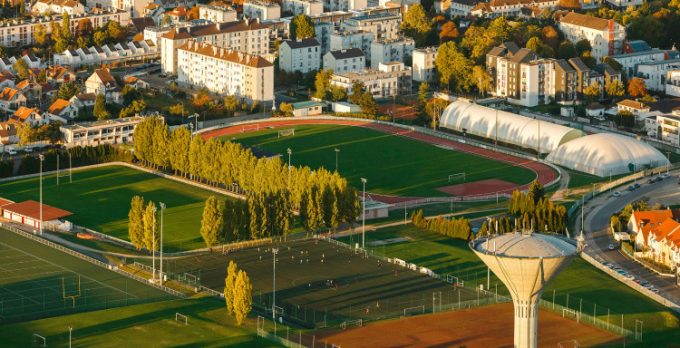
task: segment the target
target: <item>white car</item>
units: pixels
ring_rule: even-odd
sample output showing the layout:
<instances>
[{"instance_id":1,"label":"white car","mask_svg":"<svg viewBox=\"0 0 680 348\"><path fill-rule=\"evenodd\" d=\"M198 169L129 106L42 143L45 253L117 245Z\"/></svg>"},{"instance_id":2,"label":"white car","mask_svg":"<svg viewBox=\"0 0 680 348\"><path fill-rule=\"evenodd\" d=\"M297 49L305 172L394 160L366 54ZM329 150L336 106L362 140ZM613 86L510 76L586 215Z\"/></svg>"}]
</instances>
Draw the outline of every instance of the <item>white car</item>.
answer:
<instances>
[{"instance_id":1,"label":"white car","mask_svg":"<svg viewBox=\"0 0 680 348\"><path fill-rule=\"evenodd\" d=\"M616 249L616 245L614 244L609 244L608 247L609 250L614 250Z\"/></svg>"},{"instance_id":2,"label":"white car","mask_svg":"<svg viewBox=\"0 0 680 348\"><path fill-rule=\"evenodd\" d=\"M7 152L9 155L16 155L17 153L18 152L14 149L8 149Z\"/></svg>"},{"instance_id":3,"label":"white car","mask_svg":"<svg viewBox=\"0 0 680 348\"><path fill-rule=\"evenodd\" d=\"M33 148L27 147L23 149L25 150L24 151L27 153L31 153L33 152Z\"/></svg>"},{"instance_id":4,"label":"white car","mask_svg":"<svg viewBox=\"0 0 680 348\"><path fill-rule=\"evenodd\" d=\"M616 191L611 195L614 197L620 197L621 195L622 194L618 191Z\"/></svg>"}]
</instances>

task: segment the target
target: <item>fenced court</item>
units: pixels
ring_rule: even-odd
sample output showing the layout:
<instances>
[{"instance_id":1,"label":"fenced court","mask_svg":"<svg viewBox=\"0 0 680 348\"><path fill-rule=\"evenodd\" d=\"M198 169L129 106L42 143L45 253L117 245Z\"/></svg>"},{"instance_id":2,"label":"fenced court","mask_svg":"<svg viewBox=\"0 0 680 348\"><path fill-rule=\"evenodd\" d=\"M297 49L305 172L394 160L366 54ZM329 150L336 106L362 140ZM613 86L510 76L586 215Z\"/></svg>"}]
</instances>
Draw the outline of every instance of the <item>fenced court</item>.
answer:
<instances>
[{"instance_id":1,"label":"fenced court","mask_svg":"<svg viewBox=\"0 0 680 348\"><path fill-rule=\"evenodd\" d=\"M277 313L284 320L308 327L320 327L349 325L359 319L366 321L414 315L470 306L471 303L496 303L495 295L457 286L411 269L409 265L404 266L367 255L338 242L332 243L325 240L310 239L278 243L244 249L225 254L198 255L176 260L169 260L165 267L174 278L183 277L187 274L200 274L200 285L222 293L229 260L233 260L248 273L253 283L253 299L255 308L271 317L274 255L273 249L277 249L276 260L276 306L281 308Z\"/></svg>"},{"instance_id":2,"label":"fenced court","mask_svg":"<svg viewBox=\"0 0 680 348\"><path fill-rule=\"evenodd\" d=\"M8 231L0 229L0 323L17 321L97 309L102 309L169 298L165 293L120 275L14 234Z\"/></svg>"}]
</instances>

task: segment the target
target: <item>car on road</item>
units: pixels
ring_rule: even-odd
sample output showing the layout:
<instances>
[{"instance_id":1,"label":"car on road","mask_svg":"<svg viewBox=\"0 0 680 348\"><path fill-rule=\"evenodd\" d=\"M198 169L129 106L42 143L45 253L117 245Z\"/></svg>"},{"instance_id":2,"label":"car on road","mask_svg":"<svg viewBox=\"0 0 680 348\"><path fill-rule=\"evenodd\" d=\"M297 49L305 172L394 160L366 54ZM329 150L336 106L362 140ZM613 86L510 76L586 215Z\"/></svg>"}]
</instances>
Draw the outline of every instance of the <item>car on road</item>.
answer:
<instances>
[{"instance_id":1,"label":"car on road","mask_svg":"<svg viewBox=\"0 0 680 348\"><path fill-rule=\"evenodd\" d=\"M616 191L611 195L614 197L620 197L621 195L622 194L618 191Z\"/></svg>"},{"instance_id":2,"label":"car on road","mask_svg":"<svg viewBox=\"0 0 680 348\"><path fill-rule=\"evenodd\" d=\"M18 152L14 149L8 149L7 152L9 155L16 155L17 153Z\"/></svg>"},{"instance_id":3,"label":"car on road","mask_svg":"<svg viewBox=\"0 0 680 348\"><path fill-rule=\"evenodd\" d=\"M664 173L659 176L663 179L670 177L670 174L668 173Z\"/></svg>"},{"instance_id":4,"label":"car on road","mask_svg":"<svg viewBox=\"0 0 680 348\"><path fill-rule=\"evenodd\" d=\"M658 293L660 290L657 288L649 288L651 289L648 289L654 293Z\"/></svg>"},{"instance_id":5,"label":"car on road","mask_svg":"<svg viewBox=\"0 0 680 348\"><path fill-rule=\"evenodd\" d=\"M616 245L612 243L608 245L608 249L610 250L614 250L616 249Z\"/></svg>"},{"instance_id":6,"label":"car on road","mask_svg":"<svg viewBox=\"0 0 680 348\"><path fill-rule=\"evenodd\" d=\"M628 186L627 190L630 191L634 191L635 189L636 188L632 185Z\"/></svg>"},{"instance_id":7,"label":"car on road","mask_svg":"<svg viewBox=\"0 0 680 348\"><path fill-rule=\"evenodd\" d=\"M33 152L33 148L27 147L23 150L27 153L31 153Z\"/></svg>"},{"instance_id":8,"label":"car on road","mask_svg":"<svg viewBox=\"0 0 680 348\"><path fill-rule=\"evenodd\" d=\"M641 185L637 183L636 182L633 186L634 189L637 189L641 187Z\"/></svg>"}]
</instances>

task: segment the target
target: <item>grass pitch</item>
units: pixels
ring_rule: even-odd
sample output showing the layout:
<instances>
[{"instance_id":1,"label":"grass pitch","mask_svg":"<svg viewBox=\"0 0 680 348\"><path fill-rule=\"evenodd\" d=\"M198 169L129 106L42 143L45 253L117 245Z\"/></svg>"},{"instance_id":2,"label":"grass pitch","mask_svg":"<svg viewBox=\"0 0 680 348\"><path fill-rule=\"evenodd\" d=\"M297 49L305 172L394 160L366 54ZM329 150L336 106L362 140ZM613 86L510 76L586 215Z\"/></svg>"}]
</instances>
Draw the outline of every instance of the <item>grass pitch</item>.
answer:
<instances>
[{"instance_id":1,"label":"grass pitch","mask_svg":"<svg viewBox=\"0 0 680 348\"><path fill-rule=\"evenodd\" d=\"M278 250L276 268L276 305L283 308L285 318L307 327L319 327L337 325L345 321L354 319L373 320L432 312L433 296L437 295L442 306L458 304L477 300L477 292L453 287L447 283L391 263L380 262L375 258L357 254L353 250L324 241L303 240L276 244ZM174 273L190 272L200 279L200 284L218 291L223 291L228 262L233 259L240 268L245 270L253 282L253 301L258 308L271 309L273 281L273 256L270 245L257 248L244 249L225 255L220 253L188 257L181 260L169 260L166 269ZM482 296L482 301L489 300Z\"/></svg>"},{"instance_id":2,"label":"grass pitch","mask_svg":"<svg viewBox=\"0 0 680 348\"><path fill-rule=\"evenodd\" d=\"M45 203L70 211L74 214L66 219L80 225L128 241L128 216L131 198L135 195L142 195L146 201L163 202L167 205L164 216L164 244L167 252L199 248L205 246L199 232L204 201L213 193L198 188L127 167L117 166L104 167L73 171L73 182L68 184L68 177L60 177L60 185L56 185L56 175L43 176L43 199ZM0 196L16 201L39 199L39 179L36 177L0 183Z\"/></svg>"},{"instance_id":3,"label":"grass pitch","mask_svg":"<svg viewBox=\"0 0 680 348\"><path fill-rule=\"evenodd\" d=\"M283 155L282 160L287 161L286 148L292 149L291 165L307 165L313 168L324 167L330 170L335 170L336 148L340 150L338 154L338 170L354 187L361 188L361 177L368 178L367 190L377 193L406 196L446 196L436 188L445 186L464 183L461 176L449 183L448 175L466 172L466 182L497 178L516 184L526 184L535 178L535 173L527 169L462 152L447 150L422 142L361 127L330 125L298 125L222 137L225 140L232 139L246 146L257 146L265 151ZM279 129L295 128L295 135L278 137Z\"/></svg>"},{"instance_id":4,"label":"grass pitch","mask_svg":"<svg viewBox=\"0 0 680 348\"><path fill-rule=\"evenodd\" d=\"M170 298L165 293L113 272L109 271L67 254L17 235L4 229L0 229L0 323L120 306Z\"/></svg>"}]
</instances>

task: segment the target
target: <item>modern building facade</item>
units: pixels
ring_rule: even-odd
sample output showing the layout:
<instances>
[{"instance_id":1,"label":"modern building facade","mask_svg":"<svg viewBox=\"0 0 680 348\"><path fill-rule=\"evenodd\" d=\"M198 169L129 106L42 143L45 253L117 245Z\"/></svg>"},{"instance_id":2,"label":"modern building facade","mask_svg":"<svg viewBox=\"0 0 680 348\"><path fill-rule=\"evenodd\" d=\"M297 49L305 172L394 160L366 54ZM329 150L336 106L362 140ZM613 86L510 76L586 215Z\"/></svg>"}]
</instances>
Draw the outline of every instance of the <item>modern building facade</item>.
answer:
<instances>
[{"instance_id":1,"label":"modern building facade","mask_svg":"<svg viewBox=\"0 0 680 348\"><path fill-rule=\"evenodd\" d=\"M317 71L321 68L321 51L319 42L314 38L307 38L309 39L295 40L286 40L281 43L279 49L279 68L284 71L289 72L293 72L298 71L304 74Z\"/></svg>"}]
</instances>

